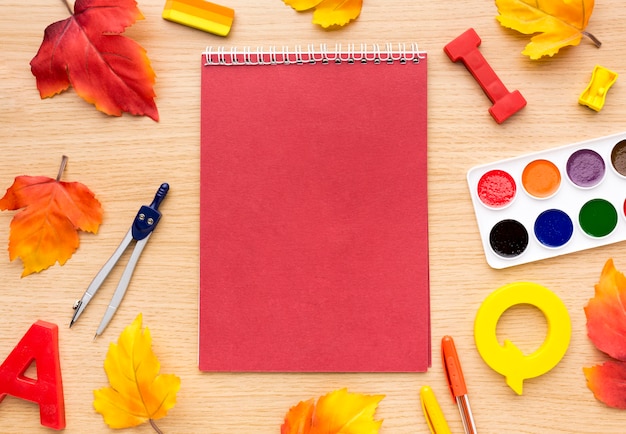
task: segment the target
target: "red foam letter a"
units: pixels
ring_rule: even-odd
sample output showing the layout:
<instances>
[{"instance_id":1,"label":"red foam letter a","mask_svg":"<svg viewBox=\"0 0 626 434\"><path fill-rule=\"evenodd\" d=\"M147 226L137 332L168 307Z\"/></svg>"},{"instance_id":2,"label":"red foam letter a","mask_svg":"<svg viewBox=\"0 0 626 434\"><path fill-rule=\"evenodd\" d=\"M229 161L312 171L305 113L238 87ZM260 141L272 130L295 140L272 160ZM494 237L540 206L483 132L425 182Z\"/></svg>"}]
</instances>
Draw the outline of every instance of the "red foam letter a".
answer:
<instances>
[{"instance_id":1,"label":"red foam letter a","mask_svg":"<svg viewBox=\"0 0 626 434\"><path fill-rule=\"evenodd\" d=\"M65 411L58 345L58 329L57 325L40 320L34 323L6 359L0 366L0 403L7 394L39 404L41 424L47 427L60 430L65 428ZM36 363L37 379L25 377L25 373L34 361Z\"/></svg>"}]
</instances>

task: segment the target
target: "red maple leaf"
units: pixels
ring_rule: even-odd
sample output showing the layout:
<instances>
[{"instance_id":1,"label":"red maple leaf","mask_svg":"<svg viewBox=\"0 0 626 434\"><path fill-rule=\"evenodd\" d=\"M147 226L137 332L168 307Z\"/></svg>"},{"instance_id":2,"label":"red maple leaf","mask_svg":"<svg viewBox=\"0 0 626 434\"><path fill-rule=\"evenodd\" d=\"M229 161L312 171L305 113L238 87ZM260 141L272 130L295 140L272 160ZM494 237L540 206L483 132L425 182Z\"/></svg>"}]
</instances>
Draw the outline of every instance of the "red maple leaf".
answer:
<instances>
[{"instance_id":1,"label":"red maple leaf","mask_svg":"<svg viewBox=\"0 0 626 434\"><path fill-rule=\"evenodd\" d=\"M595 294L585 307L588 335L595 346L613 359L589 368L583 368L587 381L588 386L599 400L612 407L626 409L626 277L615 268L613 261L609 259L603 268L599 282L595 286Z\"/></svg>"},{"instance_id":2,"label":"red maple leaf","mask_svg":"<svg viewBox=\"0 0 626 434\"><path fill-rule=\"evenodd\" d=\"M145 50L135 41L120 34L136 21L144 18L137 6L135 0L76 0L74 9L74 13L67 19L53 23L46 28L43 41L36 56L30 62L32 72L35 77L42 98L51 97L65 90L71 85L80 96L106 114L118 116L125 112L137 115L146 115L158 122L159 115L154 100L155 94L153 88L155 77Z\"/></svg>"}]
</instances>

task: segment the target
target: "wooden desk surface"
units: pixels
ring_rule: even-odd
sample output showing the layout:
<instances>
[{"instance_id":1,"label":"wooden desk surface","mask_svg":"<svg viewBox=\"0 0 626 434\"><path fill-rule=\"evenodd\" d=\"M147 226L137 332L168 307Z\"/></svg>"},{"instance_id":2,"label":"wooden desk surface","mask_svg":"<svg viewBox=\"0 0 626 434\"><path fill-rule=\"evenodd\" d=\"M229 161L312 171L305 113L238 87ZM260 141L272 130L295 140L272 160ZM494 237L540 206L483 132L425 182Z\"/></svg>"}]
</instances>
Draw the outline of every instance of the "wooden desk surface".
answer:
<instances>
[{"instance_id":1,"label":"wooden desk surface","mask_svg":"<svg viewBox=\"0 0 626 434\"><path fill-rule=\"evenodd\" d=\"M155 88L161 121L126 115L118 119L101 114L71 91L41 101L28 64L38 50L46 26L68 16L62 0L0 0L0 142L2 146L0 185L3 192L19 174L56 176L62 154L70 156L64 179L85 183L96 193L106 212L98 235L80 233L81 246L64 267L57 266L21 279L22 264L0 254L0 361L4 359L33 322L40 319L58 324L68 433L109 432L101 416L92 409L93 390L107 385L103 364L108 345L142 311L164 373L176 373L183 380L176 407L158 424L165 433L277 433L289 406L345 386L352 392L386 394L376 415L384 419L382 433L428 433L417 395L421 385L432 385L454 433L463 432L455 405L449 400L439 356L439 341L444 334L454 335L462 359L477 424L481 433L624 433L626 413L598 403L586 385L582 369L605 360L587 338L584 310L606 259L613 257L618 269L626 270L626 256L623 243L503 270L492 270L485 261L464 176L472 166L626 130L626 90L619 79L607 96L606 105L599 114L576 103L596 63L626 74L625 10L620 0L608 0L597 3L588 29L604 43L599 50L587 40L544 61L531 61L520 53L529 38L501 27L495 19L496 7L491 1L417 2L410 0L366 0L360 19L339 31L324 31L311 23L311 13L298 14L279 0L223 0L236 11L236 21L230 36L222 38L162 20L163 1L139 0L145 18L126 32L148 51L157 79ZM265 47L314 43L415 42L429 53L429 213L433 367L425 374L207 374L197 371L197 311L199 260L199 165L200 53L208 45ZM571 346L561 363L548 374L525 382L523 396L518 396L483 362L474 345L473 322L478 307L487 295L504 284L523 279L550 287L567 304L573 327ZM120 241L139 205L149 202L159 184L168 181L172 188L162 208L164 217L142 257L125 300L104 336L91 342L108 296L94 298L91 312L73 329L67 329L73 304ZM471 26L482 37L481 51L509 90L519 89L529 102L525 109L500 126L487 114L490 102L464 67L450 62L441 48ZM518 307L503 315L497 333L510 338L528 353L539 347L548 327L538 309ZM9 396L0 405L0 433L50 432L39 424L38 406ZM0 240L8 241L11 211L0 213ZM151 433L151 426L144 425L126 432Z\"/></svg>"}]
</instances>

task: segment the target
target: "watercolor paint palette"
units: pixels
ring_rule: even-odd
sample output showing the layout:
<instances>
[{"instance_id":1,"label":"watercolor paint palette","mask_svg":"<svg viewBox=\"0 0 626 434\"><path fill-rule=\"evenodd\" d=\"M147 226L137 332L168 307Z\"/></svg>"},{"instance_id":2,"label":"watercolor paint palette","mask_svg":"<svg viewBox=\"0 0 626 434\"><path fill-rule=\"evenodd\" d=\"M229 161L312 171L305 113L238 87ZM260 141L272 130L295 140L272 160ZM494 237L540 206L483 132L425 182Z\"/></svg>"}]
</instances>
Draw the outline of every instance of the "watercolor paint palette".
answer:
<instances>
[{"instance_id":1,"label":"watercolor paint palette","mask_svg":"<svg viewBox=\"0 0 626 434\"><path fill-rule=\"evenodd\" d=\"M626 240L626 132L615 135L599 138L475 167L468 171L467 179L487 261L491 267L500 269Z\"/></svg>"}]
</instances>

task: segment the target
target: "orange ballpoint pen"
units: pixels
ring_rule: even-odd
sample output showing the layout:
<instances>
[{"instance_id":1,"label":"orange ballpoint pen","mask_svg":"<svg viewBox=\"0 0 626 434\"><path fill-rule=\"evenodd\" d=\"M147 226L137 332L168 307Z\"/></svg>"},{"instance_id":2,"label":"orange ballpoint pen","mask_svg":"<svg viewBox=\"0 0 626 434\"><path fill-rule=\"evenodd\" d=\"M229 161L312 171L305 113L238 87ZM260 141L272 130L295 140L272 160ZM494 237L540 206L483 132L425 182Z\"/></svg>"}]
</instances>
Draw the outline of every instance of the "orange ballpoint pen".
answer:
<instances>
[{"instance_id":1,"label":"orange ballpoint pen","mask_svg":"<svg viewBox=\"0 0 626 434\"><path fill-rule=\"evenodd\" d=\"M454 400L456 401L462 420L464 428L466 434L477 434L476 426L474 420L470 405L466 387L461 367L455 345L451 336L443 336L441 347L444 371L446 375L449 387Z\"/></svg>"}]
</instances>

